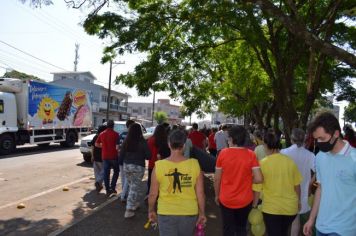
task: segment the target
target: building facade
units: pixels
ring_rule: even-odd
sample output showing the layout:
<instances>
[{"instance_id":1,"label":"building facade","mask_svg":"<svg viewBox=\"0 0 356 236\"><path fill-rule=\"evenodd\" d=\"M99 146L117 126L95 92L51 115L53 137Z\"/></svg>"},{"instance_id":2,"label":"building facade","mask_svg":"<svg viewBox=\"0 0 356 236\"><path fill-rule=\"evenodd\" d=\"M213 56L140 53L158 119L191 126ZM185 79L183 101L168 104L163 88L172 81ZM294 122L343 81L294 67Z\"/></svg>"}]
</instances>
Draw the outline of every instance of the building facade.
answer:
<instances>
[{"instance_id":1,"label":"building facade","mask_svg":"<svg viewBox=\"0 0 356 236\"><path fill-rule=\"evenodd\" d=\"M233 117L220 112L213 112L211 116L212 120L211 121L212 124L217 125L227 123L231 124L244 125L244 121L243 117Z\"/></svg>"},{"instance_id":2,"label":"building facade","mask_svg":"<svg viewBox=\"0 0 356 236\"><path fill-rule=\"evenodd\" d=\"M108 89L100 85L93 83L96 79L94 75L90 72L63 72L57 73L53 73L53 83L59 85L67 87L71 87L83 89L91 92L92 97L91 98L93 110L93 125L95 128L102 124L106 119L107 104L109 101L109 119L118 120L126 120L130 117L127 109L128 105L128 101L129 95L125 93L121 93L111 89L110 98L108 98Z\"/></svg>"},{"instance_id":3,"label":"building facade","mask_svg":"<svg viewBox=\"0 0 356 236\"><path fill-rule=\"evenodd\" d=\"M140 121L143 125L147 126L151 126L152 124L152 119L153 105L154 104L150 103L129 102L128 105L128 111L133 119ZM161 111L165 112L167 114L168 118L168 123L173 124L179 124L181 123L183 118L180 113L180 106L175 105L171 104L169 99L158 99L158 101L154 106L154 112ZM157 125L157 121L153 121L153 125Z\"/></svg>"}]
</instances>

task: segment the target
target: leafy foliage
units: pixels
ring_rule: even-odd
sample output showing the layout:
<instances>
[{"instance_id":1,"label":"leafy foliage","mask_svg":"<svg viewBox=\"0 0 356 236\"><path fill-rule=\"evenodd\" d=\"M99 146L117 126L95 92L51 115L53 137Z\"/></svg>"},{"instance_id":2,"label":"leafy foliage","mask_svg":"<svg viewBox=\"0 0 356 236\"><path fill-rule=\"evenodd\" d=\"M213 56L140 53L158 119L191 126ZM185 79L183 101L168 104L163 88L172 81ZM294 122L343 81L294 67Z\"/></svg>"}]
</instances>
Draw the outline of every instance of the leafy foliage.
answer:
<instances>
[{"instance_id":1,"label":"leafy foliage","mask_svg":"<svg viewBox=\"0 0 356 236\"><path fill-rule=\"evenodd\" d=\"M356 103L355 101L350 103L349 104L345 109L344 113L344 117L345 121L352 123L356 122Z\"/></svg>"},{"instance_id":2,"label":"leafy foliage","mask_svg":"<svg viewBox=\"0 0 356 236\"><path fill-rule=\"evenodd\" d=\"M21 72L15 70L11 70L13 71L7 72L1 77L6 78L10 78L27 79L36 80L43 81L43 80L35 76L31 75Z\"/></svg>"},{"instance_id":3,"label":"leafy foliage","mask_svg":"<svg viewBox=\"0 0 356 236\"><path fill-rule=\"evenodd\" d=\"M161 124L168 120L168 116L166 112L162 111L156 111L158 112L154 112L154 119L158 122L156 123Z\"/></svg>"}]
</instances>

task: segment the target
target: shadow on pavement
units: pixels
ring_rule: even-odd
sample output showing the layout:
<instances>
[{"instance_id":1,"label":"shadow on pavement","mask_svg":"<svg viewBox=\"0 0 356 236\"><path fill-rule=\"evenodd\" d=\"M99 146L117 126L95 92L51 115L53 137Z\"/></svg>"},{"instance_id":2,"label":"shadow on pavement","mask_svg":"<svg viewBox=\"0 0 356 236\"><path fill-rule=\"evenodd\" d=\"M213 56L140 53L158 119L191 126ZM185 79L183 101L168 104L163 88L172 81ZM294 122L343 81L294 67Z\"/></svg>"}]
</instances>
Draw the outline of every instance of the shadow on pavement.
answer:
<instances>
[{"instance_id":1,"label":"shadow on pavement","mask_svg":"<svg viewBox=\"0 0 356 236\"><path fill-rule=\"evenodd\" d=\"M83 161L83 162L76 164L77 166L82 167L89 168L93 168L93 164L91 162L87 162Z\"/></svg>"},{"instance_id":2,"label":"shadow on pavement","mask_svg":"<svg viewBox=\"0 0 356 236\"><path fill-rule=\"evenodd\" d=\"M50 232L60 227L58 220L54 219L45 219L38 221L32 221L26 220L22 218L13 218L15 219L8 220L2 221L4 220L0 220L0 235L6 235L10 236L14 235L18 236L37 235L44 235L44 232Z\"/></svg>"},{"instance_id":3,"label":"shadow on pavement","mask_svg":"<svg viewBox=\"0 0 356 236\"><path fill-rule=\"evenodd\" d=\"M148 210L147 203L143 201L146 191L147 182L142 180L142 191L140 194L141 204L134 217L130 219L124 219L125 205L117 197L111 202L101 208L95 210L84 219L72 225L59 234L60 236L74 235L78 236L97 235L114 235L137 236L148 236L159 235L158 230L151 229L144 229L144 225L147 221L147 214ZM204 179L206 198L206 213L208 220L206 227L206 235L211 236L222 235L222 230L220 212L218 207L214 201L213 175L207 175ZM83 196L83 200L89 208L94 208L102 203L101 200L106 201L106 198L104 194L98 194L93 190ZM74 220L79 218L85 214L79 207L73 211Z\"/></svg>"}]
</instances>

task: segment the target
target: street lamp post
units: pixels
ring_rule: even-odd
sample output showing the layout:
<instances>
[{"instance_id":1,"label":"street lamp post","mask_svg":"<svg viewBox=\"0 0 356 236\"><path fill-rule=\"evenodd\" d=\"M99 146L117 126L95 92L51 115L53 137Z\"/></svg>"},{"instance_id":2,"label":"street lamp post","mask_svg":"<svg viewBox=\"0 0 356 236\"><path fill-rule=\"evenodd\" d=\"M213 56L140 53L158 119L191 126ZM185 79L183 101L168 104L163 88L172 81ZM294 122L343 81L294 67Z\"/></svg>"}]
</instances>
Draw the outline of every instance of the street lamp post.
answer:
<instances>
[{"instance_id":1,"label":"street lamp post","mask_svg":"<svg viewBox=\"0 0 356 236\"><path fill-rule=\"evenodd\" d=\"M107 102L106 119L107 122L109 119L110 101L111 103L110 99L111 95L111 84L112 68L112 64L117 64L115 65L121 64L125 64L124 60L122 63L121 61L117 62L112 62L112 60L110 60L110 64L109 77L109 82L108 89Z\"/></svg>"},{"instance_id":2,"label":"street lamp post","mask_svg":"<svg viewBox=\"0 0 356 236\"><path fill-rule=\"evenodd\" d=\"M155 103L155 90L153 90L153 95L152 110L152 128L154 124L154 117Z\"/></svg>"}]
</instances>

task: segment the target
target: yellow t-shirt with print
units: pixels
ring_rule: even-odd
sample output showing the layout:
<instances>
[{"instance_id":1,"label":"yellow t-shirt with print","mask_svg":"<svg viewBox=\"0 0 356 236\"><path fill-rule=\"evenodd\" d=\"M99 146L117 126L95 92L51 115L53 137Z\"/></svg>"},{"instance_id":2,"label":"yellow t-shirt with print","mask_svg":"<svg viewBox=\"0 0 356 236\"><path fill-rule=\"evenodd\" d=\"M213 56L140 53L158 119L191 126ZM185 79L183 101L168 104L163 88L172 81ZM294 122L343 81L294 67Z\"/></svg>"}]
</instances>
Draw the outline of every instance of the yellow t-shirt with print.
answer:
<instances>
[{"instance_id":1,"label":"yellow t-shirt with print","mask_svg":"<svg viewBox=\"0 0 356 236\"><path fill-rule=\"evenodd\" d=\"M198 204L195 189L196 182L200 172L200 167L198 161L192 158L178 163L167 160L160 160L155 163L155 172L157 180L159 184L159 193L157 210L158 214L165 215L198 215Z\"/></svg>"},{"instance_id":2,"label":"yellow t-shirt with print","mask_svg":"<svg viewBox=\"0 0 356 236\"><path fill-rule=\"evenodd\" d=\"M262 212L279 215L294 215L298 213L298 197L294 187L302 182L302 177L295 162L287 156L279 153L267 156L262 160L260 162L260 166L264 179L263 183L253 185L253 191L263 192L262 205Z\"/></svg>"}]
</instances>

